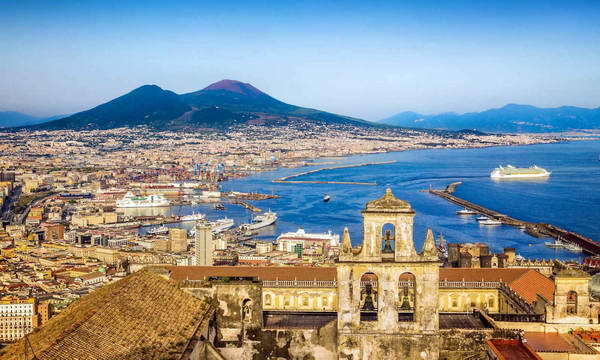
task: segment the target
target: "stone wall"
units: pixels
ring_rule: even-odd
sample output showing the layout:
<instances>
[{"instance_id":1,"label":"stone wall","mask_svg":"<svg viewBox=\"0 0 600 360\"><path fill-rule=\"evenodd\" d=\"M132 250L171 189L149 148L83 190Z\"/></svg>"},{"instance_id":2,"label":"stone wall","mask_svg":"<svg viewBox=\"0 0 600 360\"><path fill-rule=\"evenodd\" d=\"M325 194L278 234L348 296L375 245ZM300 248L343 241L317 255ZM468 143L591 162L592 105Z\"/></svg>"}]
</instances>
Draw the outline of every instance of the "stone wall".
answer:
<instances>
[{"instance_id":1,"label":"stone wall","mask_svg":"<svg viewBox=\"0 0 600 360\"><path fill-rule=\"evenodd\" d=\"M439 335L403 335L397 334L383 335L379 334L367 335L340 335L338 339L338 351L339 359L356 360L378 359L383 360L409 359L420 360L438 359L439 346L440 340Z\"/></svg>"},{"instance_id":2,"label":"stone wall","mask_svg":"<svg viewBox=\"0 0 600 360\"><path fill-rule=\"evenodd\" d=\"M492 338L516 338L517 332L507 331L481 330L482 331L453 329L451 330L444 330L440 331L440 347L439 360L462 360L466 359L475 360L488 360L486 349L485 341Z\"/></svg>"}]
</instances>

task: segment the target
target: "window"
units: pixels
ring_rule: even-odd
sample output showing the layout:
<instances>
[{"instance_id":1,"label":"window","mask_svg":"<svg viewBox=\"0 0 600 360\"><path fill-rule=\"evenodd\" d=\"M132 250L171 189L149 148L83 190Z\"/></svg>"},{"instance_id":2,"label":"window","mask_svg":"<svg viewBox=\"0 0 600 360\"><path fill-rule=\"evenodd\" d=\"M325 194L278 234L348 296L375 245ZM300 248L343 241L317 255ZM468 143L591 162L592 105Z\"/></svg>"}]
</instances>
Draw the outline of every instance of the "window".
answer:
<instances>
[{"instance_id":1,"label":"window","mask_svg":"<svg viewBox=\"0 0 600 360\"><path fill-rule=\"evenodd\" d=\"M458 307L458 297L455 295L453 295L451 299L451 306L454 308Z\"/></svg>"},{"instance_id":2,"label":"window","mask_svg":"<svg viewBox=\"0 0 600 360\"><path fill-rule=\"evenodd\" d=\"M495 301L494 297L490 297L488 300L488 305L491 309L492 308L495 306Z\"/></svg>"},{"instance_id":3,"label":"window","mask_svg":"<svg viewBox=\"0 0 600 360\"><path fill-rule=\"evenodd\" d=\"M328 305L328 298L326 297L322 297L322 305L323 307L327 307Z\"/></svg>"},{"instance_id":4,"label":"window","mask_svg":"<svg viewBox=\"0 0 600 360\"><path fill-rule=\"evenodd\" d=\"M265 299L265 305L266 305L270 306L272 302L272 298L270 294L266 294Z\"/></svg>"},{"instance_id":5,"label":"window","mask_svg":"<svg viewBox=\"0 0 600 360\"><path fill-rule=\"evenodd\" d=\"M303 296L302 301L302 305L306 307L307 306L309 305L309 300L307 296Z\"/></svg>"},{"instance_id":6,"label":"window","mask_svg":"<svg viewBox=\"0 0 600 360\"><path fill-rule=\"evenodd\" d=\"M573 291L569 291L567 294L567 306L566 310L567 314L577 314L577 310L578 296L577 292Z\"/></svg>"}]
</instances>

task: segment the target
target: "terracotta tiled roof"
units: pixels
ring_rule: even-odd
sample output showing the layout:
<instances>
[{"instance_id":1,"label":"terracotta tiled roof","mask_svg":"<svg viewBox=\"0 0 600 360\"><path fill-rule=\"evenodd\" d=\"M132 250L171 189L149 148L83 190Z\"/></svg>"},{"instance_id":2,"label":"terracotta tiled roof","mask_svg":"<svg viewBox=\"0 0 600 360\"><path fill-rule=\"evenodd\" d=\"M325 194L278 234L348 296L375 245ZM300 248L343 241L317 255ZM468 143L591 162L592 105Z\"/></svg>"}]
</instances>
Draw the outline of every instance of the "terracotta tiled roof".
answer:
<instances>
[{"instance_id":1,"label":"terracotta tiled roof","mask_svg":"<svg viewBox=\"0 0 600 360\"><path fill-rule=\"evenodd\" d=\"M486 341L486 343L498 358L504 360L542 360L542 358L529 346L517 340L501 339L493 339Z\"/></svg>"},{"instance_id":2,"label":"terracotta tiled roof","mask_svg":"<svg viewBox=\"0 0 600 360\"><path fill-rule=\"evenodd\" d=\"M598 352L593 349L574 337L573 335L567 334L548 333L538 332L525 332L525 338L532 348L539 352L553 352L577 354L598 354Z\"/></svg>"},{"instance_id":3,"label":"terracotta tiled roof","mask_svg":"<svg viewBox=\"0 0 600 360\"><path fill-rule=\"evenodd\" d=\"M513 268L440 268L440 280L457 281L500 281L504 282L523 299L530 303L532 303L537 300L537 294L541 295L549 301L553 301L554 290L555 288L554 282L537 271L532 269Z\"/></svg>"},{"instance_id":4,"label":"terracotta tiled roof","mask_svg":"<svg viewBox=\"0 0 600 360\"><path fill-rule=\"evenodd\" d=\"M76 301L42 327L28 336L31 347L28 352L29 356L25 357L23 340L0 350L0 359L13 360L31 359L34 351L38 360L76 360L85 359L108 360L122 359L137 360L180 359L188 341L200 325L207 324L213 310L210 305L179 289L175 281L166 280L161 275L143 270L114 283L107 285Z\"/></svg>"},{"instance_id":5,"label":"terracotta tiled roof","mask_svg":"<svg viewBox=\"0 0 600 360\"><path fill-rule=\"evenodd\" d=\"M287 267L283 266L265 267L231 266L171 266L166 268L171 272L171 278L177 280L202 280L212 276L225 277L255 277L261 280L316 280L320 281L329 280L336 280L337 271L335 267L303 267L299 266Z\"/></svg>"}]
</instances>

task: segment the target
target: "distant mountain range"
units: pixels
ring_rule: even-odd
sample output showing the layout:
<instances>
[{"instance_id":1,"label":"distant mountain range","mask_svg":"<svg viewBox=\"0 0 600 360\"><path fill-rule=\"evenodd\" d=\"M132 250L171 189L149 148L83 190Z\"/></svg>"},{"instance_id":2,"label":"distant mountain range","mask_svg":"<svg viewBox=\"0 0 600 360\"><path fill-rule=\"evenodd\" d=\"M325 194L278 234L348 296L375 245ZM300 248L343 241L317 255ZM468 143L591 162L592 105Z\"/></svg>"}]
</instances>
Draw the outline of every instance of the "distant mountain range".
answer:
<instances>
[{"instance_id":1,"label":"distant mountain range","mask_svg":"<svg viewBox=\"0 0 600 360\"><path fill-rule=\"evenodd\" d=\"M37 117L13 111L0 111L0 127L11 127L33 125L55 120L55 119L65 117L65 115L61 115L49 117Z\"/></svg>"},{"instance_id":2,"label":"distant mountain range","mask_svg":"<svg viewBox=\"0 0 600 360\"><path fill-rule=\"evenodd\" d=\"M145 85L115 99L91 109L61 119L24 127L33 130L60 130L64 129L79 130L107 129L145 125L157 130L224 129L235 125L248 124L265 124L280 125L292 120L306 121L316 123L331 123L361 126L382 126L362 120L312 109L295 106L277 100L249 84L233 80L222 80L198 91L180 95L153 85Z\"/></svg>"},{"instance_id":3,"label":"distant mountain range","mask_svg":"<svg viewBox=\"0 0 600 360\"><path fill-rule=\"evenodd\" d=\"M457 130L464 129L474 129L485 132L522 133L557 132L586 129L600 129L600 107L594 109L566 106L555 108L539 108L529 105L509 104L501 108L463 114L451 113L443 113L435 115L425 115L412 112L403 112L380 121L385 124L396 126L431 129Z\"/></svg>"}]
</instances>

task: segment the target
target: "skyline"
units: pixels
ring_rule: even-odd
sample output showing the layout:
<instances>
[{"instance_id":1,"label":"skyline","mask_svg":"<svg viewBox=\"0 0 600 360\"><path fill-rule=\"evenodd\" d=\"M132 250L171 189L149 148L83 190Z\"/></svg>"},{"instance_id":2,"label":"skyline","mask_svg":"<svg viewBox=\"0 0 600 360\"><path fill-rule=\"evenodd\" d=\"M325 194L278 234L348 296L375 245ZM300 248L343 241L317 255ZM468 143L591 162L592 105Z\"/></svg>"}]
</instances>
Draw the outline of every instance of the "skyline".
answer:
<instances>
[{"instance_id":1,"label":"skyline","mask_svg":"<svg viewBox=\"0 0 600 360\"><path fill-rule=\"evenodd\" d=\"M355 2L345 7L332 3L256 2L252 4L180 1L169 5L153 1L120 3L113 1L78 4L72 0L49 4L37 0L1 4L0 21L5 29L0 35L0 49L5 66L0 67L0 109L21 112L37 116L49 116L86 110L124 94L144 84L154 84L177 93L195 91L222 79L234 79L249 83L281 101L373 121L404 111L413 111L426 114L450 111L462 113L500 107L508 103L528 104L540 107L579 106L593 108L599 106L600 81L600 44L594 40L600 33L600 25L594 21L600 11L600 3L582 1L565 4L558 2L492 2L480 4L463 1L436 7L436 2L400 5L390 2L379 3L377 8Z\"/></svg>"}]
</instances>

